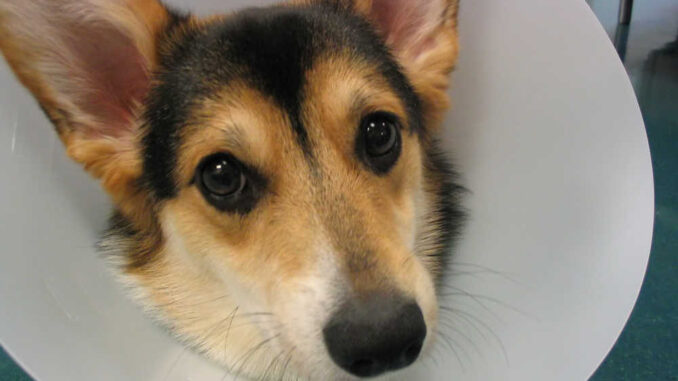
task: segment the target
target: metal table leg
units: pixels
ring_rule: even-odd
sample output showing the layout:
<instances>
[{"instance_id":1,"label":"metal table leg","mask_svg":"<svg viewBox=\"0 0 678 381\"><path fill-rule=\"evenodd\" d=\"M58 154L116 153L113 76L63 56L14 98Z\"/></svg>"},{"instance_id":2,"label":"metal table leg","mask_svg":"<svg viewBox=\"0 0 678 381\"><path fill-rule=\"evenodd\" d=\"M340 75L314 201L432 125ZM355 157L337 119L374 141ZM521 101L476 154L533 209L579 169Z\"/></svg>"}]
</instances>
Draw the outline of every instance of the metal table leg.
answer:
<instances>
[{"instance_id":1,"label":"metal table leg","mask_svg":"<svg viewBox=\"0 0 678 381\"><path fill-rule=\"evenodd\" d=\"M631 19L633 4L633 0L620 0L619 19L619 23L623 25L627 25L630 23Z\"/></svg>"}]
</instances>

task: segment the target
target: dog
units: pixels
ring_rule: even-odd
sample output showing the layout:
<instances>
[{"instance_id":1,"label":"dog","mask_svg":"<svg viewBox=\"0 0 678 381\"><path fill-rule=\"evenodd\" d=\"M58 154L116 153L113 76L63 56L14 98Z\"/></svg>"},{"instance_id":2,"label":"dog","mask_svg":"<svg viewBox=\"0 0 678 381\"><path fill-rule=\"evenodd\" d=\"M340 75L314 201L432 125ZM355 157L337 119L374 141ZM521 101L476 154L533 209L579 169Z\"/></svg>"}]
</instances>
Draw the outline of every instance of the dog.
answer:
<instances>
[{"instance_id":1,"label":"dog","mask_svg":"<svg viewBox=\"0 0 678 381\"><path fill-rule=\"evenodd\" d=\"M349 380L388 374L410 366L431 347L437 332L439 288L454 241L464 217L453 170L435 140L449 102L446 90L458 56L457 16L459 0L300 0L203 18L174 10L155 0L0 0L0 50L21 82L30 90L55 128L69 156L97 178L116 207L101 244L123 282L146 311L174 333L178 339L238 375L263 379Z\"/></svg>"}]
</instances>

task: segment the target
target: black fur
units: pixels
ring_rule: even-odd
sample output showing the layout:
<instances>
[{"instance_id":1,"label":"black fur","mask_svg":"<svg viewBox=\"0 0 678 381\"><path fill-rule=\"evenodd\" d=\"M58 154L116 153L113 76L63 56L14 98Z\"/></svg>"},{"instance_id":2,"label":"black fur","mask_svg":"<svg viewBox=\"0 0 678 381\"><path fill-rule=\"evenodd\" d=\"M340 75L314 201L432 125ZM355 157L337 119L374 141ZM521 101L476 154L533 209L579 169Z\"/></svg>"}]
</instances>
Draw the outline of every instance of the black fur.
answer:
<instances>
[{"instance_id":1,"label":"black fur","mask_svg":"<svg viewBox=\"0 0 678 381\"><path fill-rule=\"evenodd\" d=\"M187 16L173 14L166 36L167 43L160 58L161 66L154 76L154 85L147 100L146 122L143 141L144 159L144 183L159 200L176 197L178 186L173 170L177 167L177 151L181 145L180 132L190 116L191 107L223 89L234 78L249 81L252 86L271 96L288 115L299 144L311 163L313 159L312 143L308 138L307 127L302 123L299 114L304 97L305 72L313 65L314 58L323 52L344 49L352 49L356 60L365 60L377 68L406 106L410 133L417 133L424 146L426 171L435 179L428 185L434 187L436 220L431 222L439 227L436 237L438 249L432 256L445 270L453 243L465 219L459 200L464 189L455 183L456 175L435 141L431 141L424 125L420 100L395 60L368 22L356 16L341 2L328 1L311 6L262 8L246 10L221 22L204 27L185 27ZM110 235L128 236L140 233L129 230L129 223L118 214L111 222ZM140 266L151 260L146 247L132 262ZM442 281L443 271L437 278Z\"/></svg>"},{"instance_id":2,"label":"black fur","mask_svg":"<svg viewBox=\"0 0 678 381\"><path fill-rule=\"evenodd\" d=\"M176 166L176 152L181 145L180 132L190 114L191 107L223 88L234 78L246 80L276 101L287 114L300 145L311 163L314 149L308 139L307 129L313 127L304 125L299 116L304 96L305 73L313 64L314 58L327 50L349 49L353 51L357 60L365 60L376 67L405 103L408 112L410 129L414 132L422 131L422 112L419 98L386 47L370 25L344 8L321 3L315 5L288 7L251 8L222 21L202 28L184 31L179 41L170 46L169 52L161 57L161 67L155 77L157 85L150 92L146 117L147 123L143 140L145 181L159 199L173 198L177 193L178 187L173 170Z\"/></svg>"},{"instance_id":3,"label":"black fur","mask_svg":"<svg viewBox=\"0 0 678 381\"><path fill-rule=\"evenodd\" d=\"M437 181L433 181L435 186L433 208L436 213L436 220L428 222L438 227L436 241L439 250L429 255L438 263L441 270L437 275L436 283L439 287L444 281L454 243L461 231L468 214L463 208L461 202L462 195L468 190L457 183L458 175L449 160L440 148L436 140L427 141L425 168Z\"/></svg>"},{"instance_id":4,"label":"black fur","mask_svg":"<svg viewBox=\"0 0 678 381\"><path fill-rule=\"evenodd\" d=\"M285 7L277 7L265 9L250 9L242 12L231 21L215 29L221 46L226 46L223 59L235 61L237 65L246 71L254 85L265 94L272 96L287 113L299 143L305 153L311 155L307 132L300 118L300 107L302 100L302 90L305 83L304 74L311 66L313 53L312 32L309 21L303 12Z\"/></svg>"},{"instance_id":5,"label":"black fur","mask_svg":"<svg viewBox=\"0 0 678 381\"><path fill-rule=\"evenodd\" d=\"M160 247L162 244L162 235L159 231L159 226L154 226L148 230L140 230L134 227L134 224L119 212L115 211L108 221L108 226L98 243L98 251L111 258L123 268L128 270L139 269L152 262L160 251Z\"/></svg>"}]
</instances>

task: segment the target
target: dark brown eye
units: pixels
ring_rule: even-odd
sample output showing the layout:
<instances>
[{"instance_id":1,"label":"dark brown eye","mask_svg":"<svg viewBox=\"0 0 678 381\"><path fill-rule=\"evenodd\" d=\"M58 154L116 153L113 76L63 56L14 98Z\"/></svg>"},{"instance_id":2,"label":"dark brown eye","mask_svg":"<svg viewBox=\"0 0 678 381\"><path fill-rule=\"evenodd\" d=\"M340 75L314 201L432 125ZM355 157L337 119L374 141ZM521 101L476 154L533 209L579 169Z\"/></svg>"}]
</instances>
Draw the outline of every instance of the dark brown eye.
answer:
<instances>
[{"instance_id":1,"label":"dark brown eye","mask_svg":"<svg viewBox=\"0 0 678 381\"><path fill-rule=\"evenodd\" d=\"M375 157L386 155L392 150L393 150L397 142L397 129L394 123L388 118L387 118L376 115L365 120L364 131L365 129L365 145L368 155Z\"/></svg>"},{"instance_id":2,"label":"dark brown eye","mask_svg":"<svg viewBox=\"0 0 678 381\"><path fill-rule=\"evenodd\" d=\"M259 175L257 171L245 165L230 154L220 153L205 158L197 168L194 182L208 202L221 211L243 214L249 213L253 209L266 187L267 182L263 176Z\"/></svg>"},{"instance_id":3,"label":"dark brown eye","mask_svg":"<svg viewBox=\"0 0 678 381\"><path fill-rule=\"evenodd\" d=\"M384 112L376 112L366 116L361 122L357 145L357 154L368 167L374 172L380 175L388 173L396 163L401 153L401 138L400 125L396 116L390 113Z\"/></svg>"},{"instance_id":4,"label":"dark brown eye","mask_svg":"<svg viewBox=\"0 0 678 381\"><path fill-rule=\"evenodd\" d=\"M247 181L239 165L230 158L226 156L215 156L203 164L200 175L202 184L205 190L218 197L225 197L232 196L242 191L246 185Z\"/></svg>"}]
</instances>

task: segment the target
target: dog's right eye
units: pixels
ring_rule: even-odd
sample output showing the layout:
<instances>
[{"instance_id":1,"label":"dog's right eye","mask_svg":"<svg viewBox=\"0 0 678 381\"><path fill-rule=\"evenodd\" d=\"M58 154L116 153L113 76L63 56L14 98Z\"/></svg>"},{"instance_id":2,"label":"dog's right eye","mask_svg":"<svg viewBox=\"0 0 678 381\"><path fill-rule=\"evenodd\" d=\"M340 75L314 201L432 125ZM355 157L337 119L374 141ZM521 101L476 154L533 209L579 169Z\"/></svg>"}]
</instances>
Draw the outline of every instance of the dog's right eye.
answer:
<instances>
[{"instance_id":1,"label":"dog's right eye","mask_svg":"<svg viewBox=\"0 0 678 381\"><path fill-rule=\"evenodd\" d=\"M204 159L197 169L195 182L206 200L218 209L224 211L245 214L253 208L257 198L257 192L261 187L263 180L239 161L229 154L216 154Z\"/></svg>"}]
</instances>

